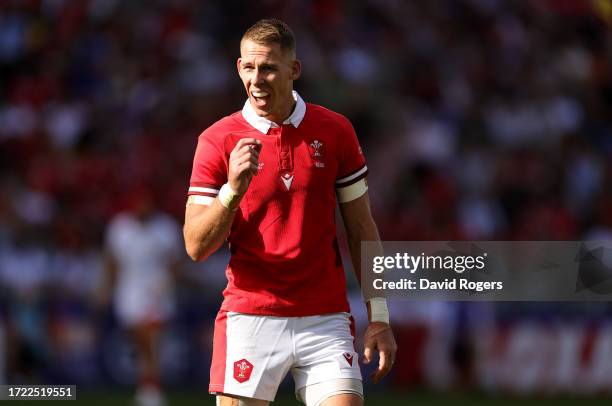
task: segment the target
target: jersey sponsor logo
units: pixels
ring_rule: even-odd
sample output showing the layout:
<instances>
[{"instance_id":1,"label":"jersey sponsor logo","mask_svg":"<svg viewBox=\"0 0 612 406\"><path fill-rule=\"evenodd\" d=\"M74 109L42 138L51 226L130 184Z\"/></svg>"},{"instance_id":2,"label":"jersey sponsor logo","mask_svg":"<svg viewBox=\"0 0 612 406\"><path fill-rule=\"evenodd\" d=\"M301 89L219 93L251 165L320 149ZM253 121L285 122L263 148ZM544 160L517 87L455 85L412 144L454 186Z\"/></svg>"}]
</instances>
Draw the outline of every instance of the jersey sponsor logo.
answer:
<instances>
[{"instance_id":1,"label":"jersey sponsor logo","mask_svg":"<svg viewBox=\"0 0 612 406\"><path fill-rule=\"evenodd\" d=\"M326 167L323 161L325 157L325 145L317 139L316 139L309 143L309 151L315 167L322 168Z\"/></svg>"},{"instance_id":2,"label":"jersey sponsor logo","mask_svg":"<svg viewBox=\"0 0 612 406\"><path fill-rule=\"evenodd\" d=\"M294 178L294 175L293 175L289 173L285 173L284 175L281 175L281 179L283 182L288 192L289 189L290 190L291 185Z\"/></svg>"},{"instance_id":3,"label":"jersey sponsor logo","mask_svg":"<svg viewBox=\"0 0 612 406\"><path fill-rule=\"evenodd\" d=\"M349 365L350 366L352 367L353 363L353 354L349 353L350 352L347 352L343 353L343 356Z\"/></svg>"},{"instance_id":4,"label":"jersey sponsor logo","mask_svg":"<svg viewBox=\"0 0 612 406\"><path fill-rule=\"evenodd\" d=\"M250 379L251 374L253 369L253 365L249 361L245 359L241 359L241 360L234 362L234 379L240 383L242 383Z\"/></svg>"}]
</instances>

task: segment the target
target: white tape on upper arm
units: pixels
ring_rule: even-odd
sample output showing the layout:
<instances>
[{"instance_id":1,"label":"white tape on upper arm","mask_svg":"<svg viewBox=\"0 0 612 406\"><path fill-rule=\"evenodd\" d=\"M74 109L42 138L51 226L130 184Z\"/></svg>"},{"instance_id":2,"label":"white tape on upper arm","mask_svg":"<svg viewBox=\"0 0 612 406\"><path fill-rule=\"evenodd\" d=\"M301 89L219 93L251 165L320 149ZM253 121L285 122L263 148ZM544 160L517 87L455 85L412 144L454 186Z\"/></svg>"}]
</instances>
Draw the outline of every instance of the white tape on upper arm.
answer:
<instances>
[{"instance_id":1,"label":"white tape on upper arm","mask_svg":"<svg viewBox=\"0 0 612 406\"><path fill-rule=\"evenodd\" d=\"M204 205L208 206L212 204L214 197L208 196L194 195L190 195L187 201L187 205L193 204Z\"/></svg>"},{"instance_id":2,"label":"white tape on upper arm","mask_svg":"<svg viewBox=\"0 0 612 406\"><path fill-rule=\"evenodd\" d=\"M336 189L339 203L345 203L354 200L360 197L365 194L368 189L367 183L365 178L364 178L348 186Z\"/></svg>"}]
</instances>

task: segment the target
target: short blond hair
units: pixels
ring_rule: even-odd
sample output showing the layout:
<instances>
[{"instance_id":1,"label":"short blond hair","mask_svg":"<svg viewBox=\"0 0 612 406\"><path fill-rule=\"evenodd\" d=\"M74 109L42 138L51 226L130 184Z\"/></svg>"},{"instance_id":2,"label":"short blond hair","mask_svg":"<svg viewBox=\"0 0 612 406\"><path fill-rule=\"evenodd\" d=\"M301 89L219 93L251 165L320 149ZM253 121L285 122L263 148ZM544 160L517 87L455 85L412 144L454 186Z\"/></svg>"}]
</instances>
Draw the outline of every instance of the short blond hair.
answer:
<instances>
[{"instance_id":1,"label":"short blond hair","mask_svg":"<svg viewBox=\"0 0 612 406\"><path fill-rule=\"evenodd\" d=\"M247 30L242 37L241 44L247 39L259 44L279 44L283 53L291 53L291 55L295 56L296 43L294 34L287 24L280 20L276 19L263 19L258 21Z\"/></svg>"}]
</instances>

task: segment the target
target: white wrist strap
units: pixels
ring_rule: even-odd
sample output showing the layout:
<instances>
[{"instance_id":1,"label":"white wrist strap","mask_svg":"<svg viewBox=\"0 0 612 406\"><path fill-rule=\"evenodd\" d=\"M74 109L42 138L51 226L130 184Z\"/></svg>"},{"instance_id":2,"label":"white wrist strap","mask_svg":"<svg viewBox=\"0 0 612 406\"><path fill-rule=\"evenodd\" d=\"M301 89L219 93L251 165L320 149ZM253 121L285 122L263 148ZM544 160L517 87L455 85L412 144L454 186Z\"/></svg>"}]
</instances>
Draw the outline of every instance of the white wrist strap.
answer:
<instances>
[{"instance_id":1,"label":"white wrist strap","mask_svg":"<svg viewBox=\"0 0 612 406\"><path fill-rule=\"evenodd\" d=\"M379 297L375 297L368 300L370 304L370 322L383 322L389 324L389 313L386 298Z\"/></svg>"},{"instance_id":2,"label":"white wrist strap","mask_svg":"<svg viewBox=\"0 0 612 406\"><path fill-rule=\"evenodd\" d=\"M220 188L219 192L218 197L222 205L230 210L234 211L238 208L241 196L236 193L229 184L230 183L226 183Z\"/></svg>"}]
</instances>

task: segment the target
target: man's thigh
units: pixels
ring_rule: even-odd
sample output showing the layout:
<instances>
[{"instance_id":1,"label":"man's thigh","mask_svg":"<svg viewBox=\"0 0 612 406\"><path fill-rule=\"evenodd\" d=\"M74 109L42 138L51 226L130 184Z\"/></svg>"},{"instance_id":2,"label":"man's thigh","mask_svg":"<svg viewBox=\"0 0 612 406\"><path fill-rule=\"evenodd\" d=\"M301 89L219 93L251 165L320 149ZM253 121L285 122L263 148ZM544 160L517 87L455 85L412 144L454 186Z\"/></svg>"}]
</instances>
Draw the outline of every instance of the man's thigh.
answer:
<instances>
[{"instance_id":1,"label":"man's thigh","mask_svg":"<svg viewBox=\"0 0 612 406\"><path fill-rule=\"evenodd\" d=\"M216 400L216 406L268 406L270 402L266 400L255 399L251 398L246 398L228 395L217 395Z\"/></svg>"},{"instance_id":2,"label":"man's thigh","mask_svg":"<svg viewBox=\"0 0 612 406\"><path fill-rule=\"evenodd\" d=\"M238 399L245 398L260 399L264 401L273 401L275 397L278 387L290 368L292 361L293 348L288 318L251 315L220 311L215 324L209 393L227 396Z\"/></svg>"},{"instance_id":3,"label":"man's thigh","mask_svg":"<svg viewBox=\"0 0 612 406\"><path fill-rule=\"evenodd\" d=\"M359 405L363 396L362 379L358 361L358 355L355 350L351 315L344 313L302 318L297 324L294 338L296 347L297 359L291 370L295 381L297 398L308 406L317 406L326 401L335 402L329 404L348 405Z\"/></svg>"},{"instance_id":4,"label":"man's thigh","mask_svg":"<svg viewBox=\"0 0 612 406\"><path fill-rule=\"evenodd\" d=\"M320 406L324 405L331 406L359 406L363 405L363 392L361 380L355 379L336 379L305 386L297 391L297 398L307 406Z\"/></svg>"},{"instance_id":5,"label":"man's thigh","mask_svg":"<svg viewBox=\"0 0 612 406\"><path fill-rule=\"evenodd\" d=\"M355 394L337 394L339 395L334 395L328 398L319 404L322 406L363 406L364 403L362 397Z\"/></svg>"}]
</instances>

